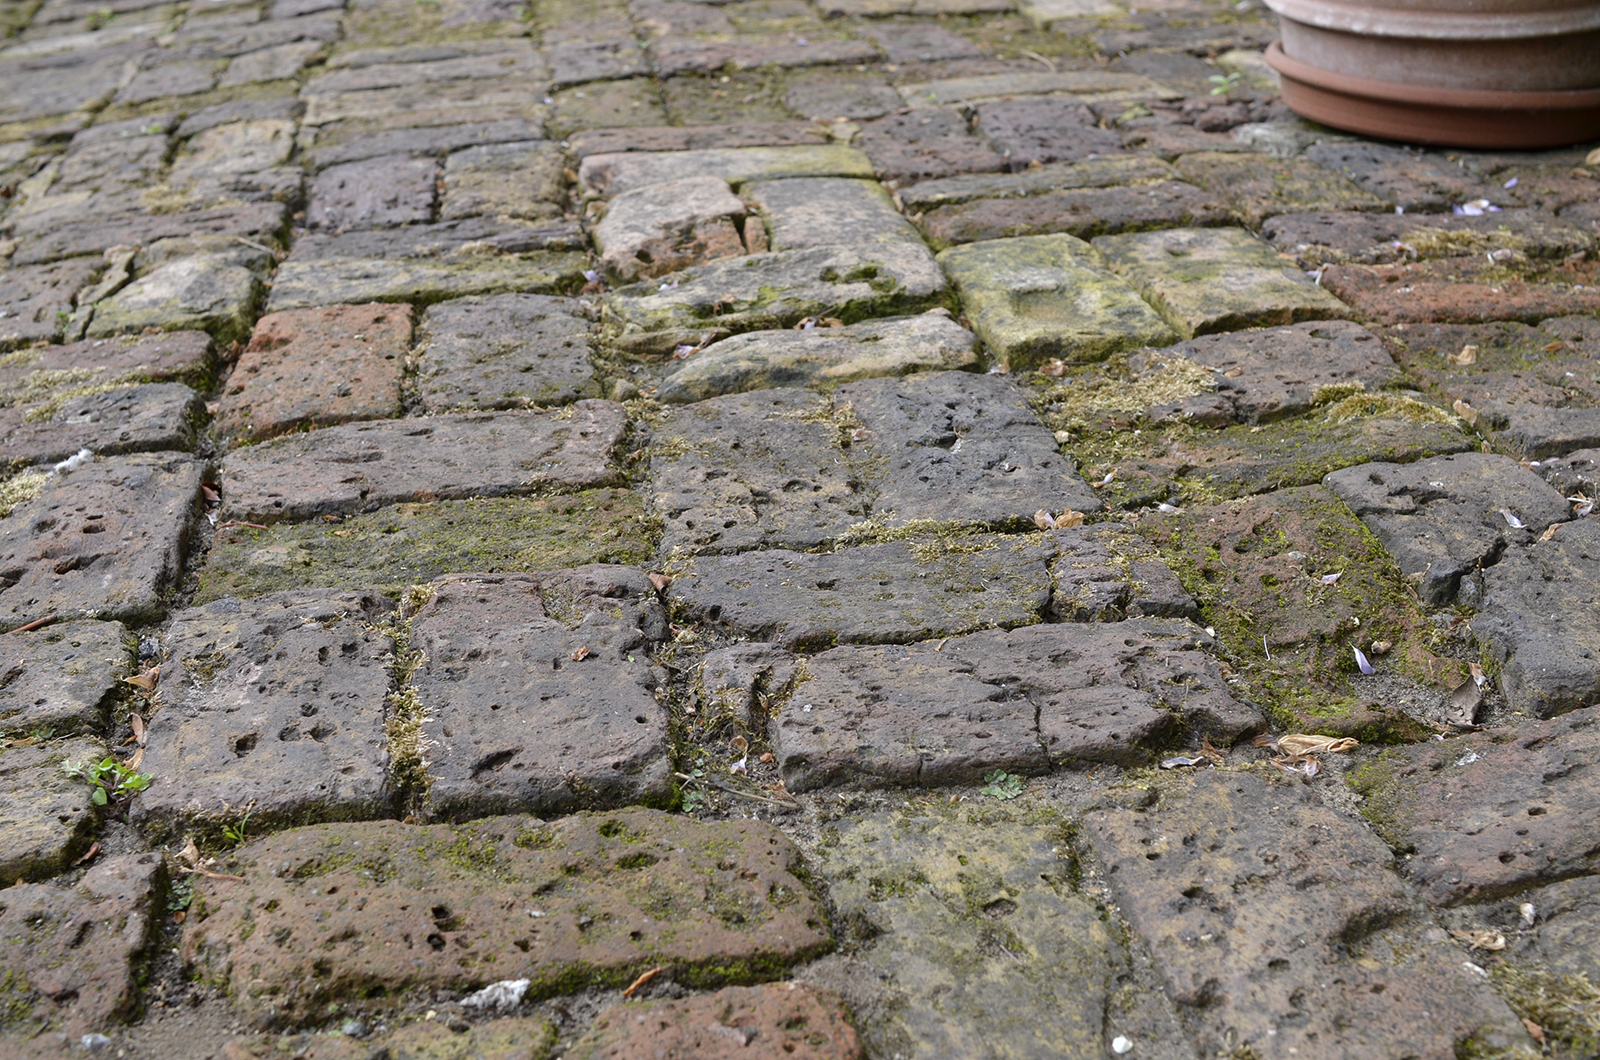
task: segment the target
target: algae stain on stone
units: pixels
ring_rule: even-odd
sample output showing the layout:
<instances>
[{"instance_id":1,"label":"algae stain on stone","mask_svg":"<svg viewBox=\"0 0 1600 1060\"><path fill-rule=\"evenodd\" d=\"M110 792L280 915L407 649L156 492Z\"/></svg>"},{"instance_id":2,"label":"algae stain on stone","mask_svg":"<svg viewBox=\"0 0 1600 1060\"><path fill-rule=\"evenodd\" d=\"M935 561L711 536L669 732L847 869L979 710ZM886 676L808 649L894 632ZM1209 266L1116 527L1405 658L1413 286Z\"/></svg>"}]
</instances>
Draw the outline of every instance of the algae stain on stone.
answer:
<instances>
[{"instance_id":1,"label":"algae stain on stone","mask_svg":"<svg viewBox=\"0 0 1600 1060\"><path fill-rule=\"evenodd\" d=\"M639 563L653 552L650 528L637 495L627 490L600 489L547 498L492 498L402 505L332 523L285 524L267 530L233 529L219 533L200 581L196 604L232 595L247 597L307 585L336 588L375 587L392 594L411 584L456 571L529 571L555 569L595 562Z\"/></svg>"}]
</instances>

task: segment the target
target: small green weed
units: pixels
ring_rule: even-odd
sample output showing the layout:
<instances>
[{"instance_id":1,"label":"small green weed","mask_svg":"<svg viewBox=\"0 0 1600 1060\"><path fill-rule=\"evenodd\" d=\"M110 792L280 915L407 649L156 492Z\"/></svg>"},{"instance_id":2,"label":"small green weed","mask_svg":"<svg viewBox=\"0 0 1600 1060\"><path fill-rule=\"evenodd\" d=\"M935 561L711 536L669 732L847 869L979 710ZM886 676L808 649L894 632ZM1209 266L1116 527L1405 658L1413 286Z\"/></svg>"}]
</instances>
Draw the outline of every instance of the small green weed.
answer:
<instances>
[{"instance_id":1,"label":"small green weed","mask_svg":"<svg viewBox=\"0 0 1600 1060\"><path fill-rule=\"evenodd\" d=\"M222 838L233 847L242 846L248 839L247 827L251 814L247 813L234 825L223 825L222 830Z\"/></svg>"},{"instance_id":2,"label":"small green weed","mask_svg":"<svg viewBox=\"0 0 1600 1060\"><path fill-rule=\"evenodd\" d=\"M1240 81L1241 75L1238 71L1224 75L1211 75L1207 80L1215 86L1210 90L1210 95L1225 95Z\"/></svg>"},{"instance_id":3,"label":"small green weed","mask_svg":"<svg viewBox=\"0 0 1600 1060\"><path fill-rule=\"evenodd\" d=\"M97 806L105 806L117 800L128 800L149 786L151 775L137 773L115 758L108 756L97 763L74 764L69 762L61 768L69 775L82 778L92 786L91 801Z\"/></svg>"},{"instance_id":4,"label":"small green weed","mask_svg":"<svg viewBox=\"0 0 1600 1060\"><path fill-rule=\"evenodd\" d=\"M979 792L1001 800L1008 800L1018 797L1023 793L1025 786L1024 778L1001 770L996 770L984 777L985 785Z\"/></svg>"}]
</instances>

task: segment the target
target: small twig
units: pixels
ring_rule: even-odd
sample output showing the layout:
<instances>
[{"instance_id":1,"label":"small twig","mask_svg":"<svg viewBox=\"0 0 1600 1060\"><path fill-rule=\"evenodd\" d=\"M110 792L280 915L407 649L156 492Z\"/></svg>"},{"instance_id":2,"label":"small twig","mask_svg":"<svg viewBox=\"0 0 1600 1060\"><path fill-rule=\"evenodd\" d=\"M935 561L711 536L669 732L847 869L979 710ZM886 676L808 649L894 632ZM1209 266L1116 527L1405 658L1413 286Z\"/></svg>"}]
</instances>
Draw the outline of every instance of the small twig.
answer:
<instances>
[{"instance_id":1,"label":"small twig","mask_svg":"<svg viewBox=\"0 0 1600 1060\"><path fill-rule=\"evenodd\" d=\"M221 529L231 527L242 527L265 530L270 528L267 525L235 520L218 523L216 528Z\"/></svg>"},{"instance_id":2,"label":"small twig","mask_svg":"<svg viewBox=\"0 0 1600 1060\"><path fill-rule=\"evenodd\" d=\"M235 236L234 239L239 243L264 252L268 254L276 254L273 250L259 243L241 237Z\"/></svg>"},{"instance_id":3,"label":"small twig","mask_svg":"<svg viewBox=\"0 0 1600 1060\"><path fill-rule=\"evenodd\" d=\"M657 976L664 970L664 966L657 966L639 975L622 993L622 998L632 998L636 991Z\"/></svg>"},{"instance_id":4,"label":"small twig","mask_svg":"<svg viewBox=\"0 0 1600 1060\"><path fill-rule=\"evenodd\" d=\"M1019 49L1019 53L1028 58L1033 59L1043 64L1053 73L1059 72L1056 63L1052 60L1036 52L1026 49Z\"/></svg>"},{"instance_id":5,"label":"small twig","mask_svg":"<svg viewBox=\"0 0 1600 1060\"><path fill-rule=\"evenodd\" d=\"M245 882L245 878L241 876L224 874L212 872L206 869L197 866L189 870L193 873L197 873L211 879L239 882Z\"/></svg>"},{"instance_id":6,"label":"small twig","mask_svg":"<svg viewBox=\"0 0 1600 1060\"><path fill-rule=\"evenodd\" d=\"M33 621L8 631L10 633L17 633L31 631L53 623L58 620L59 616L51 615Z\"/></svg>"},{"instance_id":7,"label":"small twig","mask_svg":"<svg viewBox=\"0 0 1600 1060\"><path fill-rule=\"evenodd\" d=\"M786 801L779 800L747 792L719 783L713 782L709 785L719 791L739 797L791 809L801 809L800 803L792 800Z\"/></svg>"}]
</instances>

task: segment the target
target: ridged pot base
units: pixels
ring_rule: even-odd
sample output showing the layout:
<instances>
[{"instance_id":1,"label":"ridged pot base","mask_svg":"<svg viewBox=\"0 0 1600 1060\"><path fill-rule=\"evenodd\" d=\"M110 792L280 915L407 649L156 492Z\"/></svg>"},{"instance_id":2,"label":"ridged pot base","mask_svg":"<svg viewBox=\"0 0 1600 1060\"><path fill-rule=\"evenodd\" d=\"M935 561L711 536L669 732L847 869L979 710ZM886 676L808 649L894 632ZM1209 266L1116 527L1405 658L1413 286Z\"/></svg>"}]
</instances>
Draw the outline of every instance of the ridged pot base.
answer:
<instances>
[{"instance_id":1,"label":"ridged pot base","mask_svg":"<svg viewBox=\"0 0 1600 1060\"><path fill-rule=\"evenodd\" d=\"M1281 76L1284 103L1302 117L1336 128L1381 138L1445 146L1514 149L1554 148L1600 138L1600 89L1525 92L1442 89L1361 78L1322 70L1289 57L1277 41L1268 48L1265 59Z\"/></svg>"}]
</instances>

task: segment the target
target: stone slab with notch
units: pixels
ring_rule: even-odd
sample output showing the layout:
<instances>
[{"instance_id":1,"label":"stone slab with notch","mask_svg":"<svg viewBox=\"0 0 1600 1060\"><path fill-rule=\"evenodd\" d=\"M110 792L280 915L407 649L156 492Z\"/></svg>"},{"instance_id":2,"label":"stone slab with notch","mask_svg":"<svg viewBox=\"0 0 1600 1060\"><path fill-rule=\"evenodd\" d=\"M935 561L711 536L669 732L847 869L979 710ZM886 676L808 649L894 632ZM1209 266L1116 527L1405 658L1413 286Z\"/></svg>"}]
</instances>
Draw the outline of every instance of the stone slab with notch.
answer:
<instances>
[{"instance_id":1,"label":"stone slab with notch","mask_svg":"<svg viewBox=\"0 0 1600 1060\"><path fill-rule=\"evenodd\" d=\"M1438 607L1458 598L1472 606L1482 606L1484 587L1475 571L1493 565L1508 548L1529 544L1551 524L1568 518L1566 500L1540 477L1511 458L1497 454L1465 453L1431 458L1404 465L1381 463L1364 464L1330 473L1323 482L1359 516L1397 562L1403 575L1415 580L1421 601Z\"/></svg>"},{"instance_id":2,"label":"stone slab with notch","mask_svg":"<svg viewBox=\"0 0 1600 1060\"><path fill-rule=\"evenodd\" d=\"M973 243L945 250L937 258L957 288L972 326L1001 367L1013 371L1037 366L1054 357L1076 360L1100 360L1119 350L1172 343L1178 337L1135 290L1109 270L1099 252L1089 244L1068 235L1047 235Z\"/></svg>"}]
</instances>

